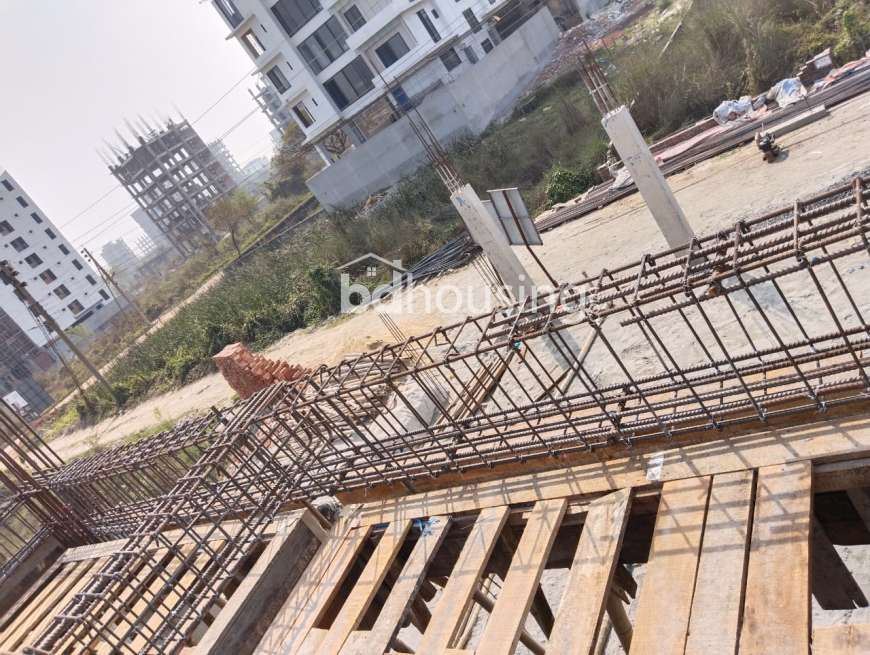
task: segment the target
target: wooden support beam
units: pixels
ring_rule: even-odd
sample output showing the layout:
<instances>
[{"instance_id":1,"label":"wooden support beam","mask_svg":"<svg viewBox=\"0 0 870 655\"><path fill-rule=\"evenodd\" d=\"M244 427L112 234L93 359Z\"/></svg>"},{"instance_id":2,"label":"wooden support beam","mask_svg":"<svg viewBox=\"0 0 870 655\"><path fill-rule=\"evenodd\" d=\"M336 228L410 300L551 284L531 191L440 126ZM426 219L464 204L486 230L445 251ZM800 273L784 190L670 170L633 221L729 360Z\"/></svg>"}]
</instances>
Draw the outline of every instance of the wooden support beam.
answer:
<instances>
[{"instance_id":1,"label":"wooden support beam","mask_svg":"<svg viewBox=\"0 0 870 655\"><path fill-rule=\"evenodd\" d=\"M735 652L738 644L745 578L745 567L751 527L750 523L754 496L754 474L751 470L714 476L710 493L695 587L685 653L689 655L709 655L716 652Z\"/></svg>"},{"instance_id":2,"label":"wooden support beam","mask_svg":"<svg viewBox=\"0 0 870 655\"><path fill-rule=\"evenodd\" d=\"M682 655L685 647L711 478L706 476L664 483L648 565L638 596L631 655Z\"/></svg>"},{"instance_id":3,"label":"wooden support beam","mask_svg":"<svg viewBox=\"0 0 870 655\"><path fill-rule=\"evenodd\" d=\"M557 653L590 655L595 645L617 562L629 513L631 490L621 490L608 495L592 503L577 546L566 586L561 599L553 631L548 642L548 648Z\"/></svg>"},{"instance_id":4,"label":"wooden support beam","mask_svg":"<svg viewBox=\"0 0 870 655\"><path fill-rule=\"evenodd\" d=\"M812 533L812 593L821 608L827 610L849 610L868 606L867 599L831 542L821 522L814 515Z\"/></svg>"},{"instance_id":5,"label":"wooden support beam","mask_svg":"<svg viewBox=\"0 0 870 655\"><path fill-rule=\"evenodd\" d=\"M806 461L765 467L759 470L747 575L743 623L740 640L740 651L757 655L807 655L810 647L810 556L812 504L812 467Z\"/></svg>"},{"instance_id":6,"label":"wooden support beam","mask_svg":"<svg viewBox=\"0 0 870 655\"><path fill-rule=\"evenodd\" d=\"M494 609L484 630L477 650L488 655L510 655L516 646L551 548L567 506L565 498L537 503L521 537Z\"/></svg>"},{"instance_id":7,"label":"wooden support beam","mask_svg":"<svg viewBox=\"0 0 870 655\"><path fill-rule=\"evenodd\" d=\"M258 634L257 626L268 626L278 608L274 608L270 617L269 609L278 593L287 594L301 577L321 543L298 514L296 514L277 528L275 535L231 596L194 650L194 655L216 655L229 652L245 652L247 644L255 645L263 634Z\"/></svg>"},{"instance_id":8,"label":"wooden support beam","mask_svg":"<svg viewBox=\"0 0 870 655\"><path fill-rule=\"evenodd\" d=\"M628 616L624 605L620 599L612 593L608 595L606 606L607 612L613 631L616 635L623 649L626 653L630 652L633 636L633 628Z\"/></svg>"},{"instance_id":9,"label":"wooden support beam","mask_svg":"<svg viewBox=\"0 0 870 655\"><path fill-rule=\"evenodd\" d=\"M338 655L348 637L358 626L380 587L390 567L397 556L411 526L410 520L388 525L385 531L352 590L342 605L323 640L313 649L308 649L304 643L299 654L308 652L319 655Z\"/></svg>"},{"instance_id":10,"label":"wooden support beam","mask_svg":"<svg viewBox=\"0 0 870 655\"><path fill-rule=\"evenodd\" d=\"M483 510L475 522L434 611L428 627L416 649L416 655L438 655L451 646L463 617L473 602L474 592L478 590L482 574L508 517L509 511L507 507L494 507Z\"/></svg>"},{"instance_id":11,"label":"wooden support beam","mask_svg":"<svg viewBox=\"0 0 870 655\"><path fill-rule=\"evenodd\" d=\"M347 517L339 520L330 532L328 539L321 547L262 638L255 652L261 655L282 655L298 650L308 637L321 615L328 607L351 568L361 548L369 538L372 527L351 529L355 515L352 510Z\"/></svg>"},{"instance_id":12,"label":"wooden support beam","mask_svg":"<svg viewBox=\"0 0 870 655\"><path fill-rule=\"evenodd\" d=\"M449 517L432 517L428 524L429 528L417 540L412 551L371 629L364 632L362 638L354 640L353 644L348 643L341 651L341 655L366 655L385 652L393 641L401 626L403 618L412 608L412 602L423 581L427 570L447 533L450 521Z\"/></svg>"}]
</instances>

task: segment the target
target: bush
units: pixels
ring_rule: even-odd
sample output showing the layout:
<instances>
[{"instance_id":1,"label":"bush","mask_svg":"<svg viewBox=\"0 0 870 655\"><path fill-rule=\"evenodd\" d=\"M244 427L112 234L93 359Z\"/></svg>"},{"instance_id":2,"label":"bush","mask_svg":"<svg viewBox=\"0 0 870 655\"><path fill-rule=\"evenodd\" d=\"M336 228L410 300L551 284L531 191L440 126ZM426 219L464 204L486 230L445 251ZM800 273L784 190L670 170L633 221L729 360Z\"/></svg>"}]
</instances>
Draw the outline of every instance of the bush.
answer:
<instances>
[{"instance_id":1,"label":"bush","mask_svg":"<svg viewBox=\"0 0 870 655\"><path fill-rule=\"evenodd\" d=\"M545 193L550 205L566 202L587 190L595 184L595 173L588 168L578 169L570 169L557 164L549 171Z\"/></svg>"}]
</instances>

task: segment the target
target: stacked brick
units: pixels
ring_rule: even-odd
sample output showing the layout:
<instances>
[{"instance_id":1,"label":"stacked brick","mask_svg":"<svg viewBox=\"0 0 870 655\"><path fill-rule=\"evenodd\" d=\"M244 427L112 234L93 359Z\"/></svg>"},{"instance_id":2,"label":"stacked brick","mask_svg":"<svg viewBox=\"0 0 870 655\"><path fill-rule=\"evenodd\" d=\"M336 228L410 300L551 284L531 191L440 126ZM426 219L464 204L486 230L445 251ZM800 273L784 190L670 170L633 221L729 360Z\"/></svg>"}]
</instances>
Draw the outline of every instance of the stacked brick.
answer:
<instances>
[{"instance_id":1,"label":"stacked brick","mask_svg":"<svg viewBox=\"0 0 870 655\"><path fill-rule=\"evenodd\" d=\"M242 399L246 399L258 391L280 381L291 381L299 379L306 375L310 370L298 365L292 365L285 361L271 360L261 355L251 352L243 343L235 343L227 346L212 359L229 385Z\"/></svg>"}]
</instances>

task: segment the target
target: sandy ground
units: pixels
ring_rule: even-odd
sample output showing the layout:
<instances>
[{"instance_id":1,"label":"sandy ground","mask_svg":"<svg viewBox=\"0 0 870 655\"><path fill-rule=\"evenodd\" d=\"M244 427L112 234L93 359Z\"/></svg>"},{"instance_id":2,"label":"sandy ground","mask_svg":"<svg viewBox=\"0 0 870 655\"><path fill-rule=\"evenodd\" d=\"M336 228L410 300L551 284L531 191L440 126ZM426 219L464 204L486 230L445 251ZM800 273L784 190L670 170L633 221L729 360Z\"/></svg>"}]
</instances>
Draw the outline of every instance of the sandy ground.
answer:
<instances>
[{"instance_id":1,"label":"sandy ground","mask_svg":"<svg viewBox=\"0 0 870 655\"><path fill-rule=\"evenodd\" d=\"M728 227L736 221L803 198L870 166L870 95L865 95L838 107L828 117L783 137L780 142L787 150L787 156L775 164L765 164L753 144L700 164L668 179L697 234ZM266 355L309 366L334 363L350 354L377 347L393 339L376 313L388 311L406 335L421 334L437 326L461 320L470 313L485 312L492 301L490 291L473 266L467 266L398 296L394 302L349 316L338 318L318 327L291 333L265 351ZM640 196L635 195L544 234L544 246L537 251L558 280L578 279L583 271L594 272L639 258L643 252L662 250L666 246ZM172 392L161 395L91 428L78 430L53 441L52 445L63 458L71 458L99 444L104 445L162 421L232 402L233 392L217 373ZM520 256L533 275L539 274L529 256L521 251ZM439 295L450 302L438 310L431 301Z\"/></svg>"}]
</instances>

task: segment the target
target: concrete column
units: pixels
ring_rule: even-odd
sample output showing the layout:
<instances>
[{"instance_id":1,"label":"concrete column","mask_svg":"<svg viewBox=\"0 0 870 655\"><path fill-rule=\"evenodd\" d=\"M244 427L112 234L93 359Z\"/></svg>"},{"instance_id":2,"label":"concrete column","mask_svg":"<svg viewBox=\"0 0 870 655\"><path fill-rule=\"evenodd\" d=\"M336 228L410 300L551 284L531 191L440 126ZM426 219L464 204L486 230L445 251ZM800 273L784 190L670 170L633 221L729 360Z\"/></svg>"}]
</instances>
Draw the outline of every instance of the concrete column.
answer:
<instances>
[{"instance_id":1,"label":"concrete column","mask_svg":"<svg viewBox=\"0 0 870 655\"><path fill-rule=\"evenodd\" d=\"M603 116L602 124L615 147L666 240L670 248L680 248L689 244L694 235L683 212L637 127L628 109L623 106Z\"/></svg>"},{"instance_id":2,"label":"concrete column","mask_svg":"<svg viewBox=\"0 0 870 655\"><path fill-rule=\"evenodd\" d=\"M502 228L492 217L474 190L468 183L451 193L451 201L461 216L474 241L480 246L517 302L520 302L535 292L534 282L513 250Z\"/></svg>"}]
</instances>

